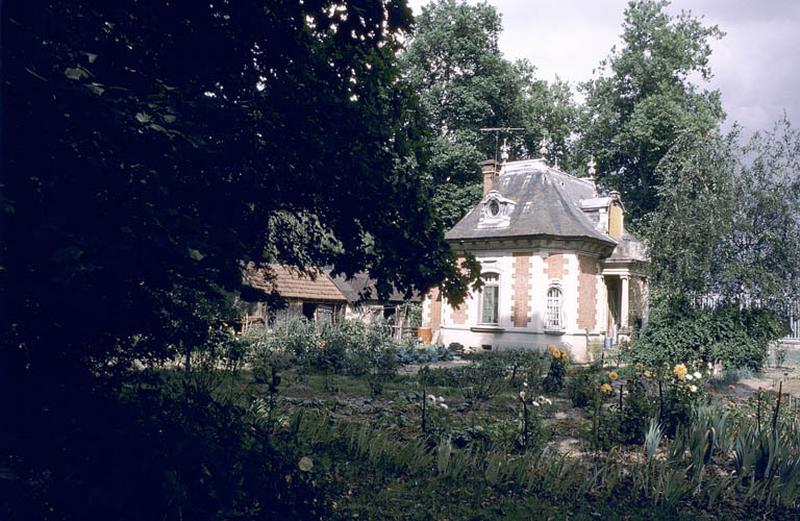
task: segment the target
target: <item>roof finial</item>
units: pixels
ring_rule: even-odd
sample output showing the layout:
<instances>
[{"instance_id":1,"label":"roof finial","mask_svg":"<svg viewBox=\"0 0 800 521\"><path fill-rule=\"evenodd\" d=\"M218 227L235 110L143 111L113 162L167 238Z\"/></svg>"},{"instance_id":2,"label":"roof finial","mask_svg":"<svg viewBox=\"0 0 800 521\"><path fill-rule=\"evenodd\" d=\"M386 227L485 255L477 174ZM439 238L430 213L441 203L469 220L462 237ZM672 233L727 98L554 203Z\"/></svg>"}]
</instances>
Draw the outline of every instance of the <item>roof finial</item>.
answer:
<instances>
[{"instance_id":1,"label":"roof finial","mask_svg":"<svg viewBox=\"0 0 800 521\"><path fill-rule=\"evenodd\" d=\"M540 143L539 153L541 154L541 159L546 160L548 154L549 140L545 135L541 140Z\"/></svg>"},{"instance_id":2,"label":"roof finial","mask_svg":"<svg viewBox=\"0 0 800 521\"><path fill-rule=\"evenodd\" d=\"M503 144L500 148L501 152L501 163L506 163L509 158L509 152L510 148L508 144L507 143L507 139L505 138L504 137Z\"/></svg>"},{"instance_id":3,"label":"roof finial","mask_svg":"<svg viewBox=\"0 0 800 521\"><path fill-rule=\"evenodd\" d=\"M596 172L596 162L593 156L592 156L587 164L588 170L588 176L590 179L594 179Z\"/></svg>"}]
</instances>

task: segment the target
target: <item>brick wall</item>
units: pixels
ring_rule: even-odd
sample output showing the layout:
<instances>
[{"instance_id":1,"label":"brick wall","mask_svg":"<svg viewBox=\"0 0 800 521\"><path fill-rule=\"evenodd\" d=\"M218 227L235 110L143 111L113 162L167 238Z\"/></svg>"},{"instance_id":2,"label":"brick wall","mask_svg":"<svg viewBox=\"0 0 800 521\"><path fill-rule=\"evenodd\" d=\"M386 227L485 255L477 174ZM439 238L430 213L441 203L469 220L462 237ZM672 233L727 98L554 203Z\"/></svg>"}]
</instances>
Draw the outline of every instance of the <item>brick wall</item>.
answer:
<instances>
[{"instance_id":1,"label":"brick wall","mask_svg":"<svg viewBox=\"0 0 800 521\"><path fill-rule=\"evenodd\" d=\"M546 274L549 279L562 279L566 274L566 264L567 260L563 254L559 253L551 252L546 260Z\"/></svg>"},{"instance_id":2,"label":"brick wall","mask_svg":"<svg viewBox=\"0 0 800 521\"><path fill-rule=\"evenodd\" d=\"M529 272L531 259L531 253L527 252L513 254L513 266L512 285L513 289L511 313L514 326L519 327L526 327L530 319L531 313L528 293L529 289L530 276Z\"/></svg>"},{"instance_id":3,"label":"brick wall","mask_svg":"<svg viewBox=\"0 0 800 521\"><path fill-rule=\"evenodd\" d=\"M593 257L584 255L579 255L578 306L578 311L577 324L580 329L588 329L592 332L596 326L597 292L597 278L598 270L597 259Z\"/></svg>"}]
</instances>

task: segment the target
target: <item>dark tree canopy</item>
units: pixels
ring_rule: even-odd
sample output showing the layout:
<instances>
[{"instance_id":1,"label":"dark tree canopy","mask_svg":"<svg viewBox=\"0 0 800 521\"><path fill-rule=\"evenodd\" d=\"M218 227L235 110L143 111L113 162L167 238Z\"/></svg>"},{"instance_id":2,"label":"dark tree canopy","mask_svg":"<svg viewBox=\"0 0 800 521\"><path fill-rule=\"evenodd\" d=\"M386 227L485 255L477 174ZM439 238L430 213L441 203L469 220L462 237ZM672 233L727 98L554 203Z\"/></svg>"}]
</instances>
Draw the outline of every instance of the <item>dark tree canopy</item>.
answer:
<instances>
[{"instance_id":1,"label":"dark tree canopy","mask_svg":"<svg viewBox=\"0 0 800 521\"><path fill-rule=\"evenodd\" d=\"M3 21L3 142L2 341L19 364L32 370L70 360L100 364L125 357L170 356L167 346L203 342L207 318L224 312L216 304L241 285L241 262L277 261L301 266L329 264L349 274L362 269L405 290L423 290L440 282L456 298L469 282L457 269L430 207L430 184L420 177L417 165L424 130L415 118L414 96L399 82L394 56L412 20L404 1L384 0L277 2L159 2L129 0L118 2L13 3L5 6Z\"/></svg>"},{"instance_id":2,"label":"dark tree canopy","mask_svg":"<svg viewBox=\"0 0 800 521\"><path fill-rule=\"evenodd\" d=\"M716 129L724 117L718 91L701 89L694 82L698 79L706 82L712 76L708 61L711 51L711 41L724 35L716 26L707 26L687 11L673 17L665 11L670 2L662 0L631 1L625 12L621 49L612 49L611 55L602 63L600 76L584 85L587 98L582 125L581 152L585 161L592 154L597 160L599 181L622 192L629 214L634 220L654 210L658 205L658 186L662 183L655 167L683 132L694 131L701 134Z\"/></svg>"}]
</instances>

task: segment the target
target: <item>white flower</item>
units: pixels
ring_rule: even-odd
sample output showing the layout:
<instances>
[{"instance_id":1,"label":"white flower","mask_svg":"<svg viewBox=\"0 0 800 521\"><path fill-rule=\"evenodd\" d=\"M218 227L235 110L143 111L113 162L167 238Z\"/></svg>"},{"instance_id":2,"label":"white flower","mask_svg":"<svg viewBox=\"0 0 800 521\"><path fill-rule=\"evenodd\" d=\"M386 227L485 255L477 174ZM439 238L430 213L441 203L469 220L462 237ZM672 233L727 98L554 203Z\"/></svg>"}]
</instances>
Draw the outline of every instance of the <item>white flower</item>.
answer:
<instances>
[{"instance_id":1,"label":"white flower","mask_svg":"<svg viewBox=\"0 0 800 521\"><path fill-rule=\"evenodd\" d=\"M691 381L693 379L693 375L691 374L686 374L685 378L687 379L685 380Z\"/></svg>"},{"instance_id":2,"label":"white flower","mask_svg":"<svg viewBox=\"0 0 800 521\"><path fill-rule=\"evenodd\" d=\"M440 396L439 395L438 400L440 403L445 401L445 398L443 396Z\"/></svg>"},{"instance_id":3,"label":"white flower","mask_svg":"<svg viewBox=\"0 0 800 521\"><path fill-rule=\"evenodd\" d=\"M447 410L448 408L447 404L443 403L439 403L439 405L442 409Z\"/></svg>"},{"instance_id":4,"label":"white flower","mask_svg":"<svg viewBox=\"0 0 800 521\"><path fill-rule=\"evenodd\" d=\"M308 472L313 468L313 462L310 457L304 456L299 460L298 465L298 466L301 471Z\"/></svg>"},{"instance_id":5,"label":"white flower","mask_svg":"<svg viewBox=\"0 0 800 521\"><path fill-rule=\"evenodd\" d=\"M528 387L528 383L527 382L523 382L523 387L526 388Z\"/></svg>"},{"instance_id":6,"label":"white flower","mask_svg":"<svg viewBox=\"0 0 800 521\"><path fill-rule=\"evenodd\" d=\"M699 388L695 385L690 385L689 388L692 393L696 393L698 389Z\"/></svg>"},{"instance_id":7,"label":"white flower","mask_svg":"<svg viewBox=\"0 0 800 521\"><path fill-rule=\"evenodd\" d=\"M697 371L693 373L694 378L699 380L700 379L702 378L702 374L698 371Z\"/></svg>"},{"instance_id":8,"label":"white flower","mask_svg":"<svg viewBox=\"0 0 800 521\"><path fill-rule=\"evenodd\" d=\"M707 363L707 368L710 370L714 369L713 368L713 364L710 362Z\"/></svg>"},{"instance_id":9,"label":"white flower","mask_svg":"<svg viewBox=\"0 0 800 521\"><path fill-rule=\"evenodd\" d=\"M433 395L428 395L429 400L435 403L436 401L436 397Z\"/></svg>"},{"instance_id":10,"label":"white flower","mask_svg":"<svg viewBox=\"0 0 800 521\"><path fill-rule=\"evenodd\" d=\"M547 404L548 405L552 405L552 401L549 399L541 395L538 398L538 400Z\"/></svg>"},{"instance_id":11,"label":"white flower","mask_svg":"<svg viewBox=\"0 0 800 521\"><path fill-rule=\"evenodd\" d=\"M524 390L522 391L520 391L519 396L522 400L525 400L526 396L526 394Z\"/></svg>"},{"instance_id":12,"label":"white flower","mask_svg":"<svg viewBox=\"0 0 800 521\"><path fill-rule=\"evenodd\" d=\"M540 407L540 405L537 401L533 401L532 399L531 404L536 407Z\"/></svg>"}]
</instances>

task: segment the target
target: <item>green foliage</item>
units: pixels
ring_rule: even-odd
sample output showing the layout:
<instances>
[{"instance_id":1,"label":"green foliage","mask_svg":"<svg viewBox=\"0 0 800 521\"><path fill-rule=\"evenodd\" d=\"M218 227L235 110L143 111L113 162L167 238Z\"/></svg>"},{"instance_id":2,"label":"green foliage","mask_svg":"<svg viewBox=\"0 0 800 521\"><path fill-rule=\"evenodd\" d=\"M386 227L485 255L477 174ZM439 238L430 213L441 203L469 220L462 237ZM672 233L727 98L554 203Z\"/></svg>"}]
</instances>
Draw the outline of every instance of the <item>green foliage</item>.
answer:
<instances>
[{"instance_id":1,"label":"green foliage","mask_svg":"<svg viewBox=\"0 0 800 521\"><path fill-rule=\"evenodd\" d=\"M697 79L707 82L711 76L709 62L712 41L724 35L716 26L706 26L687 10L674 17L665 11L670 2L659 0L631 1L625 12L621 48L612 50L611 54L601 65L599 77L583 85L587 98L582 124L584 133L579 144L583 156L595 155L598 165L598 177L601 182L622 192L629 217L635 220L654 210L660 204L657 189L664 181L655 167L683 132L694 131L702 135L717 128L724 116L718 91L702 90L694 84Z\"/></svg>"},{"instance_id":2,"label":"green foliage","mask_svg":"<svg viewBox=\"0 0 800 521\"><path fill-rule=\"evenodd\" d=\"M629 353L630 359L650 367L671 367L677 363L699 362L704 366L709 362L721 362L727 369L748 368L756 370L762 367L767 357L769 342L783 337L785 325L769 310L751 309L740 310L734 307L722 307L714 309L662 305L654 308L647 326L639 335Z\"/></svg>"},{"instance_id":3,"label":"green foliage","mask_svg":"<svg viewBox=\"0 0 800 521\"><path fill-rule=\"evenodd\" d=\"M535 77L535 67L524 61L514 64L504 59L497 45L502 28L501 17L495 8L487 4L470 5L463 1L437 0L423 7L407 50L400 60L405 79L411 89L418 93L426 125L433 138L429 159L424 165L435 185L434 199L440 221L447 227L452 226L479 200L482 192L479 165L481 161L496 157L500 143L494 134L480 132L480 128L512 127L525 128L524 133L498 136L508 137L514 158L525 158L538 151L539 141L546 136L551 140L551 156L562 159L568 151L568 139L574 131L576 112L568 85L558 81L551 85Z\"/></svg>"},{"instance_id":4,"label":"green foliage","mask_svg":"<svg viewBox=\"0 0 800 521\"><path fill-rule=\"evenodd\" d=\"M724 136L689 133L678 141L658 166L665 183L659 189L662 205L643 229L651 257L650 278L654 300L678 308L705 300L722 307L761 307L781 316L785 315L785 303L800 289L800 245L796 239L800 232L797 206L800 199L800 134L784 119L770 132L757 134L743 145L738 144L738 130ZM720 328L764 320L765 338L772 337L775 326L754 314L731 320L723 311L719 317L724 323L712 327L709 336L718 337ZM754 367L762 362L760 354L756 358Z\"/></svg>"},{"instance_id":5,"label":"green foliage","mask_svg":"<svg viewBox=\"0 0 800 521\"><path fill-rule=\"evenodd\" d=\"M593 375L591 369L588 370L582 369L571 375L567 382L567 392L573 407L583 408L590 404L593 398L598 392L599 385Z\"/></svg>"},{"instance_id":6,"label":"green foliage","mask_svg":"<svg viewBox=\"0 0 800 521\"><path fill-rule=\"evenodd\" d=\"M304 318L277 323L272 329L257 329L246 333L244 341L250 343L249 358L255 374L268 373L270 368L277 363L285 364L294 363L307 370L311 369L327 374L372 375L376 377L374 383L377 389L380 382L395 375L400 364L413 363L416 359L408 351L408 347L396 345L391 336L392 330L384 321L367 324L360 321L339 321L334 324L325 324L318 326ZM424 351L415 347L410 347L415 351Z\"/></svg>"},{"instance_id":7,"label":"green foliage","mask_svg":"<svg viewBox=\"0 0 800 521\"><path fill-rule=\"evenodd\" d=\"M64 409L50 409L20 428L37 450L14 463L15 479L4 480L0 510L6 518L33 519L91 519L109 518L130 520L157 519L274 519L285 515L306 519L329 515L328 491L297 468L301 454L293 444L272 445L269 425L255 418L249 405L240 402L235 390L241 386L224 376L198 372L186 377L180 374L162 377L149 373L115 397L95 396L90 400L76 391L62 393L62 400L79 399L81 406L69 410L69 417L62 417ZM54 429L37 429L43 425L53 425Z\"/></svg>"},{"instance_id":8,"label":"green foliage","mask_svg":"<svg viewBox=\"0 0 800 521\"><path fill-rule=\"evenodd\" d=\"M557 349L553 348L550 352L551 357L550 364L547 374L542 382L542 389L548 393L554 393L561 390L564 386L564 378L565 380L568 359L566 351L560 351Z\"/></svg>"},{"instance_id":9,"label":"green foliage","mask_svg":"<svg viewBox=\"0 0 800 521\"><path fill-rule=\"evenodd\" d=\"M425 290L440 282L445 292L463 293L469 281L458 268L431 206L431 184L419 170L424 134L413 93L400 80L395 56L412 22L406 5L380 0L357 1L351 6L361 14L348 16L348 1L333 10L325 3L246 5L171 3L158 8L132 1L68 5L34 2L12 6L4 15L13 21L4 32L3 96L10 108L3 115L15 132L4 134L4 170L2 270L7 276L0 334L11 358L9 376L29 374L17 369L34 364L44 377L127 370L133 358L164 361L202 347L209 331L232 317L224 308L241 286L241 262L280 262L298 266L330 265L349 274L367 268L376 280L393 282L399 290Z\"/></svg>"},{"instance_id":10,"label":"green foliage","mask_svg":"<svg viewBox=\"0 0 800 521\"><path fill-rule=\"evenodd\" d=\"M620 411L619 436L620 442L624 444L643 444L651 421L657 414L658 401L652 394L647 392L643 378L630 378L625 388L626 393L624 396L622 410Z\"/></svg>"}]
</instances>

